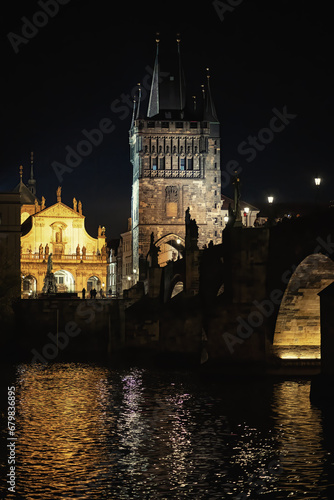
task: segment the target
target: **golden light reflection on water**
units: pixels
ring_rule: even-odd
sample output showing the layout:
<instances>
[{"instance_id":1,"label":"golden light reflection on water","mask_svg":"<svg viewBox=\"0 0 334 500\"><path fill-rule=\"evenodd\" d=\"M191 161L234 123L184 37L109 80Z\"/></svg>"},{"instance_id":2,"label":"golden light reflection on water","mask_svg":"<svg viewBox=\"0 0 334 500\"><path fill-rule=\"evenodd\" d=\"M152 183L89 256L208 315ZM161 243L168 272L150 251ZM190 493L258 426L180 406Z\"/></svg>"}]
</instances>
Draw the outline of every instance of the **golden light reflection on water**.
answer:
<instances>
[{"instance_id":1,"label":"golden light reflection on water","mask_svg":"<svg viewBox=\"0 0 334 500\"><path fill-rule=\"evenodd\" d=\"M107 500L186 498L207 499L236 498L255 498L282 499L294 492L293 498L312 498L328 498L314 495L325 490L329 483L329 474L324 467L324 461L329 461L328 454L323 448L321 412L309 404L309 383L305 381L286 381L275 383L268 381L218 382L212 385L199 384L186 374L179 376L136 369L114 371L98 366L79 364L56 364L51 366L21 365L17 371L17 490L21 499L56 499ZM232 437L230 425L235 432Z\"/></svg>"},{"instance_id":2,"label":"golden light reflection on water","mask_svg":"<svg viewBox=\"0 0 334 500\"><path fill-rule=\"evenodd\" d=\"M322 444L323 437L322 418L321 411L311 405L309 396L310 392L310 381L286 381L276 385L274 393L274 417L277 427L279 439L280 460L283 470L282 476L280 480L282 489L293 489L295 497L302 495L306 484L309 492L308 498L327 498L327 496L319 496L321 491L326 490L326 479L322 472L322 467L329 453L324 450Z\"/></svg>"},{"instance_id":3,"label":"golden light reflection on water","mask_svg":"<svg viewBox=\"0 0 334 500\"><path fill-rule=\"evenodd\" d=\"M86 482L92 472L100 468L100 464L107 453L103 437L108 429L105 412L105 401L108 397L108 390L106 382L107 370L81 365L79 369L72 365L53 365L45 366L37 365L21 366L18 372L18 431L17 453L18 461L18 490L22 487L28 496L34 493L34 498L46 498L47 492L53 491L52 498L64 498L64 491L71 497L80 483Z\"/></svg>"}]
</instances>

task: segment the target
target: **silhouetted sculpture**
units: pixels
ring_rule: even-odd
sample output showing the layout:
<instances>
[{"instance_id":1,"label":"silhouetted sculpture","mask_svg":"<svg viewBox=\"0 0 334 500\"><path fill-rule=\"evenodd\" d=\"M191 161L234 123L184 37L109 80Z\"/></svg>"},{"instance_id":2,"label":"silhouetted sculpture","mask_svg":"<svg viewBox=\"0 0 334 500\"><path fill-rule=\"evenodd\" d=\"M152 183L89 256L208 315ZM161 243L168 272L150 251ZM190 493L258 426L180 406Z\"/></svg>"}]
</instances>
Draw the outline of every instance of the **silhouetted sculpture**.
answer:
<instances>
[{"instance_id":1,"label":"silhouetted sculpture","mask_svg":"<svg viewBox=\"0 0 334 500\"><path fill-rule=\"evenodd\" d=\"M158 259L158 255L160 251L160 247L159 249L154 243L154 234L152 231L151 235L150 250L149 248L148 256L150 256L150 267L159 267Z\"/></svg>"},{"instance_id":2,"label":"silhouetted sculpture","mask_svg":"<svg viewBox=\"0 0 334 500\"><path fill-rule=\"evenodd\" d=\"M53 273L52 274L53 266L52 257L52 253L51 253L48 258L47 267L47 271L44 280L44 285L42 291L44 293L50 294L51 293L56 293L57 289L55 277Z\"/></svg>"},{"instance_id":3,"label":"silhouetted sculpture","mask_svg":"<svg viewBox=\"0 0 334 500\"><path fill-rule=\"evenodd\" d=\"M198 227L195 219L191 219L190 215L190 211L189 207L188 207L185 213L186 236L185 239L185 246L187 250L193 250L198 248Z\"/></svg>"}]
</instances>

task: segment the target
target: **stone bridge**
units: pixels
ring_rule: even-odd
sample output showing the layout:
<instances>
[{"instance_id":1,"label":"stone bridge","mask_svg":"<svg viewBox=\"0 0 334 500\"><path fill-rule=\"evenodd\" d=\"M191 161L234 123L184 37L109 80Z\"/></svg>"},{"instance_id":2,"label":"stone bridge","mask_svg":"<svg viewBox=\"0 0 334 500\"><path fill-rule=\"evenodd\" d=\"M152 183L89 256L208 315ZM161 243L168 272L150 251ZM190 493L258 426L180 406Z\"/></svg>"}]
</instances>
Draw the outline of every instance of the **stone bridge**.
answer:
<instances>
[{"instance_id":1,"label":"stone bridge","mask_svg":"<svg viewBox=\"0 0 334 500\"><path fill-rule=\"evenodd\" d=\"M318 293L334 281L334 208L307 216L293 219L286 219L272 227L246 228L228 227L223 232L223 244L199 251L199 296L201 300L203 328L207 341L203 344L211 360L224 364L251 363L265 364L283 359L303 359L312 360L320 358L320 301ZM185 282L190 282L189 273L194 272L194 266L188 266L186 258L179 261L177 272L173 273L174 265L164 268L164 297L165 303L172 295L171 291L178 280L185 284L185 293L190 291Z\"/></svg>"}]
</instances>

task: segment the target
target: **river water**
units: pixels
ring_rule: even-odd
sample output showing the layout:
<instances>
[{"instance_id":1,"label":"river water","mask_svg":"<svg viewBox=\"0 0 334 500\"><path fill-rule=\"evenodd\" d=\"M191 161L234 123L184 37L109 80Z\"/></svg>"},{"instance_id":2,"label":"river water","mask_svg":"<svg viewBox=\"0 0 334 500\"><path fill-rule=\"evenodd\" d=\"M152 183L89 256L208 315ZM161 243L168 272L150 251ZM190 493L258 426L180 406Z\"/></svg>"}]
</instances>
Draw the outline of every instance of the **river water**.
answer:
<instances>
[{"instance_id":1,"label":"river water","mask_svg":"<svg viewBox=\"0 0 334 500\"><path fill-rule=\"evenodd\" d=\"M114 370L110 367L78 363L45 364L24 364L1 368L1 442L7 444L7 386L14 386L16 395L15 460L15 495L8 492L6 480L8 448L1 447L1 498L40 499L124 500L129 499L274 499L334 499L334 450L331 426L332 418L309 403L310 380L244 379L225 378L205 380L198 375L185 372L164 372L135 368Z\"/></svg>"}]
</instances>

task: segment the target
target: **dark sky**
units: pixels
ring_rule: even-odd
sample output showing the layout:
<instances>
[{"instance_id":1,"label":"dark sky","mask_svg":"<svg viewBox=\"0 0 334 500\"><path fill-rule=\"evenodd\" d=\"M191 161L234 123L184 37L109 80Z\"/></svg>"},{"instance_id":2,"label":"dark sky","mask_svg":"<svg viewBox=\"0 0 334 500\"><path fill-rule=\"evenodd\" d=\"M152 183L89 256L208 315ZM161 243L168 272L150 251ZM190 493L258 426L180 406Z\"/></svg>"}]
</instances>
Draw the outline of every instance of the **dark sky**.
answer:
<instances>
[{"instance_id":1,"label":"dark sky","mask_svg":"<svg viewBox=\"0 0 334 500\"><path fill-rule=\"evenodd\" d=\"M24 43L18 43L16 54L7 34L11 32L21 36L25 17L31 21L41 8L41 2L30 1L2 3L1 30L2 37L1 106L2 132L0 190L10 190L19 182L18 167L23 163L25 182L28 178L30 150L34 150L38 197L45 195L47 206L55 203L58 180L52 167L54 161L65 163L67 145L74 148L85 138L81 130L97 128L102 119L109 118L115 127L71 173L65 171L62 184L62 200L71 206L73 196L82 201L87 230L95 237L98 224L106 225L108 237L116 237L125 230L130 211L132 171L129 159L128 140L131 112L128 106L121 112L110 105L123 95L130 94L138 82L145 78L147 65L153 66L155 54L155 32L160 31L161 51L176 51L175 34L181 32L183 58L189 95L200 94L200 86L205 80L205 66L210 66L212 91L221 125L222 148L222 169L231 160L238 161L241 168L242 197L255 205L272 193L277 201L314 200L313 177L319 174L323 179L321 190L323 199L334 199L333 184L333 42L330 4L318 4L295 0L245 1L229 0L235 7L218 14L214 2L201 0L194 2L114 2L71 0L59 7L59 12ZM264 131L262 136L268 143L249 161L254 154L238 152L241 143L270 125L274 109L282 112L285 106L289 115L296 115L284 129L269 136ZM46 18L37 16L37 22L44 23ZM227 186L223 193L230 195L232 190Z\"/></svg>"}]
</instances>

